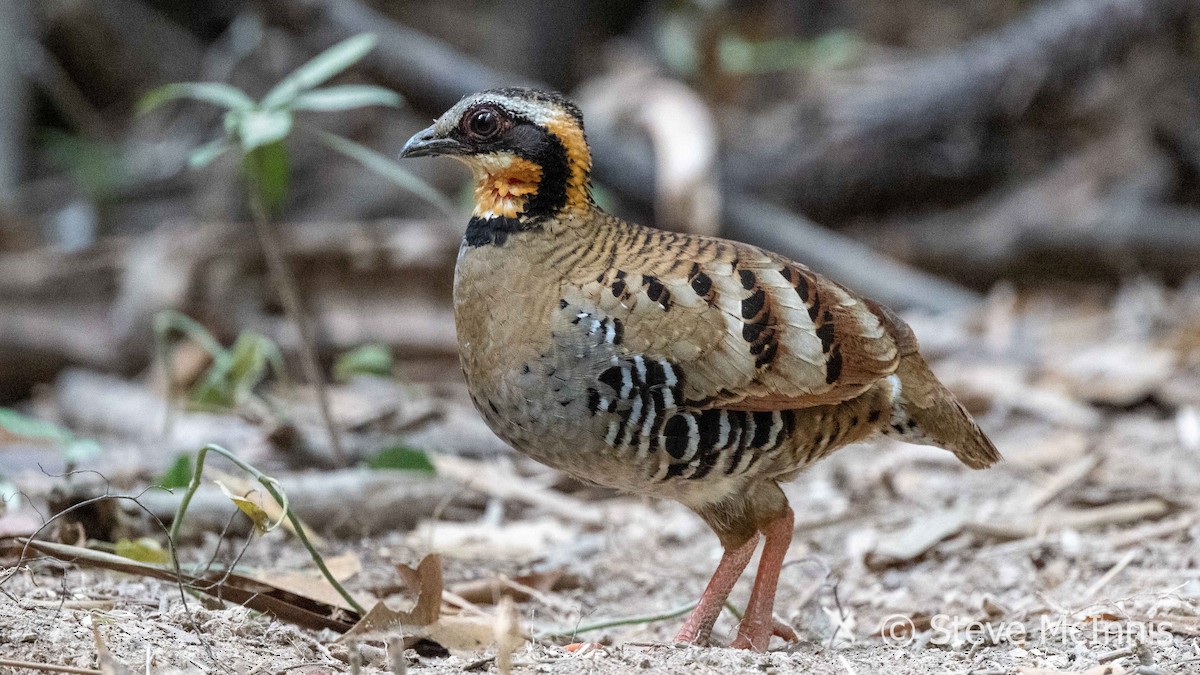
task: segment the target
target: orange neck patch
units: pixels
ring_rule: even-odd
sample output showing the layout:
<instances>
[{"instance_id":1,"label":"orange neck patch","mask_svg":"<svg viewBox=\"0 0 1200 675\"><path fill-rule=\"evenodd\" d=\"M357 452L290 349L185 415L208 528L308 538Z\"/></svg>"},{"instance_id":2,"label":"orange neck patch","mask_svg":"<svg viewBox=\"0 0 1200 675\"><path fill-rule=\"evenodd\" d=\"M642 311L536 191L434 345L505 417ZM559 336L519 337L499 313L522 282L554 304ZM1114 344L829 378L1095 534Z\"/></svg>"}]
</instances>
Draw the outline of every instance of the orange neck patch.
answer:
<instances>
[{"instance_id":1,"label":"orange neck patch","mask_svg":"<svg viewBox=\"0 0 1200 675\"><path fill-rule=\"evenodd\" d=\"M567 163L570 174L567 181L564 210L584 210L592 204L589 189L592 161L591 154L582 130L578 124L568 116L563 115L549 120L546 125L547 130L556 136L563 146L567 155Z\"/></svg>"},{"instance_id":2,"label":"orange neck patch","mask_svg":"<svg viewBox=\"0 0 1200 675\"><path fill-rule=\"evenodd\" d=\"M474 216L481 218L503 217L515 218L523 212L530 197L536 193L542 178L542 168L535 163L512 155L501 155L475 159L470 163L476 179Z\"/></svg>"}]
</instances>

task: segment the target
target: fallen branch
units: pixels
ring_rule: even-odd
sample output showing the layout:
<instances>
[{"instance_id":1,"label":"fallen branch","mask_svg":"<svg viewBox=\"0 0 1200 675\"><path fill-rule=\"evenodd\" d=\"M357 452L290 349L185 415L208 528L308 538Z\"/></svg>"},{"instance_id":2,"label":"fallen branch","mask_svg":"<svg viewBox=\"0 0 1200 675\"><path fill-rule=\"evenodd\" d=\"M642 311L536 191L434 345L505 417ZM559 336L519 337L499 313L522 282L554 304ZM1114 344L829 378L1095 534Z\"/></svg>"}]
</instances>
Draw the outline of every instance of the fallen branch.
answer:
<instances>
[{"instance_id":1,"label":"fallen branch","mask_svg":"<svg viewBox=\"0 0 1200 675\"><path fill-rule=\"evenodd\" d=\"M902 189L911 195L922 186L945 185L947 173L962 179L977 173L987 153L975 151L956 164L941 147L952 130L975 127L995 118L1014 120L1026 114L1041 95L1066 89L1097 68L1123 57L1133 45L1164 34L1200 11L1200 4L1192 0L1062 0L1038 5L1001 29L945 52L915 62L897 74L850 96L845 104L829 113L830 129L823 137L796 139L769 157L746 157L728 173L740 188L785 191L800 210L828 209L835 203L870 202L873 196Z\"/></svg>"}]
</instances>

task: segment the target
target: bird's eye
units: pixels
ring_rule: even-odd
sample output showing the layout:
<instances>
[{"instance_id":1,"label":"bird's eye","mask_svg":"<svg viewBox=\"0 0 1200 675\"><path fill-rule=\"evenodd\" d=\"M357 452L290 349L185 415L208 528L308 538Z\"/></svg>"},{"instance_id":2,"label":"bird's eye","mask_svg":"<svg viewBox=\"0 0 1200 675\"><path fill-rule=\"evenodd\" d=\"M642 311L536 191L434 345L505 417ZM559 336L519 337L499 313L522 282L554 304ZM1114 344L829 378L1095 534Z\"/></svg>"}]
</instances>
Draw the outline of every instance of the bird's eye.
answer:
<instances>
[{"instance_id":1,"label":"bird's eye","mask_svg":"<svg viewBox=\"0 0 1200 675\"><path fill-rule=\"evenodd\" d=\"M501 130L502 124L501 116L494 110L488 109L481 109L469 115L465 121L465 130L472 139L478 141L487 141L498 135Z\"/></svg>"}]
</instances>

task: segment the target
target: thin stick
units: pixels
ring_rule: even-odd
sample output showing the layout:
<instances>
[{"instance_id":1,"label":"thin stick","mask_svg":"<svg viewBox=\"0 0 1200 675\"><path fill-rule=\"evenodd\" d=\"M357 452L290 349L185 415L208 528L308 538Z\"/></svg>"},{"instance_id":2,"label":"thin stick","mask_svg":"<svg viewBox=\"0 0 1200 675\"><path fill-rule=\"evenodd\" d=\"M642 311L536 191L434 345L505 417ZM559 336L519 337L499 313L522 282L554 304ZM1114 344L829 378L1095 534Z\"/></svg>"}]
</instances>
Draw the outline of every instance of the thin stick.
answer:
<instances>
[{"instance_id":1,"label":"thin stick","mask_svg":"<svg viewBox=\"0 0 1200 675\"><path fill-rule=\"evenodd\" d=\"M1098 580L1084 592L1083 599L1091 599L1106 585L1129 565L1137 555L1138 549L1132 549L1126 553L1123 557Z\"/></svg>"},{"instance_id":2,"label":"thin stick","mask_svg":"<svg viewBox=\"0 0 1200 675\"><path fill-rule=\"evenodd\" d=\"M80 674L85 675L104 675L102 671L93 669L50 664L27 661L0 658L0 666L47 672Z\"/></svg>"},{"instance_id":3,"label":"thin stick","mask_svg":"<svg viewBox=\"0 0 1200 675\"><path fill-rule=\"evenodd\" d=\"M320 414L328 435L332 453L338 465L345 466L347 459L331 414L327 387L321 371L310 325L304 313L297 284L280 247L260 188L251 182L249 186L251 209L257 232L267 263L269 275L279 291L285 312L298 329L301 360L306 376L315 388ZM252 152L247 158L262 164L259 152ZM261 166L257 167L261 175Z\"/></svg>"}]
</instances>

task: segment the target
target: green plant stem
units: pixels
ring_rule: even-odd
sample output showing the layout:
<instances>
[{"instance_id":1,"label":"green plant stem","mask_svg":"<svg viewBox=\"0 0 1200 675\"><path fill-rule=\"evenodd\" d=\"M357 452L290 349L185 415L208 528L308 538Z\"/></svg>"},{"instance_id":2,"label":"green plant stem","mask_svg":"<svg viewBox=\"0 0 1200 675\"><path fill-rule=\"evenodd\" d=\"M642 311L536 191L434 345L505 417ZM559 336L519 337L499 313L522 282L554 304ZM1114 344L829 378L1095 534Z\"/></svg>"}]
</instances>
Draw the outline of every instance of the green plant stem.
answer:
<instances>
[{"instance_id":1,"label":"green plant stem","mask_svg":"<svg viewBox=\"0 0 1200 675\"><path fill-rule=\"evenodd\" d=\"M277 238L260 189L252 180L248 186L250 194L250 205L258 236L267 262L268 272L278 288L285 312L296 327L299 334L301 359L306 376L313 385L316 393L319 411L328 435L331 451L337 464L343 466L347 465L347 458L342 446L340 436L333 421L325 379L322 375L310 326L304 314L296 282L287 264ZM247 157L253 162L260 156L253 152Z\"/></svg>"},{"instance_id":2,"label":"green plant stem","mask_svg":"<svg viewBox=\"0 0 1200 675\"><path fill-rule=\"evenodd\" d=\"M228 450L215 444L209 444L200 449L197 455L194 472L177 510L169 532L169 536L173 546L177 542L182 523L192 498L199 487L207 453L211 451L221 455L252 476L261 484L282 508L284 515L292 525L297 536L327 581L360 616L365 615L366 611L333 575L305 532L303 525L291 510L285 494L280 490L278 481L264 474L255 467L245 462Z\"/></svg>"},{"instance_id":3,"label":"green plant stem","mask_svg":"<svg viewBox=\"0 0 1200 675\"><path fill-rule=\"evenodd\" d=\"M571 637L581 633L628 625L644 624L673 619L685 615L697 606L698 602L693 602L675 609L661 613L605 620L568 629L562 629L543 632L536 635L536 639L542 639L560 637Z\"/></svg>"}]
</instances>

